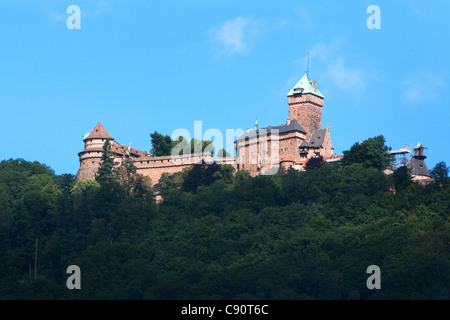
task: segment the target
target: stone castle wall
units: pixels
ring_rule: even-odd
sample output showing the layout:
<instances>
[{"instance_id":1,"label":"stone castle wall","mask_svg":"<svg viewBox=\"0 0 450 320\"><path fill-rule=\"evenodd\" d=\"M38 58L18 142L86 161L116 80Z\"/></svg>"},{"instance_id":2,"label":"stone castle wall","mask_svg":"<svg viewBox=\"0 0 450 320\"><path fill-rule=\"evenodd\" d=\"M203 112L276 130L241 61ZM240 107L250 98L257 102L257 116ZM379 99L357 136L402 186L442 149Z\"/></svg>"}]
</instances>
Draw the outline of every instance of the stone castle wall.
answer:
<instances>
[{"instance_id":1,"label":"stone castle wall","mask_svg":"<svg viewBox=\"0 0 450 320\"><path fill-rule=\"evenodd\" d=\"M310 94L301 95L288 96L289 113L288 121L295 119L303 128L306 132L306 140L310 140L309 139L314 130L321 129L321 119L322 115L323 99L314 95Z\"/></svg>"},{"instance_id":2,"label":"stone castle wall","mask_svg":"<svg viewBox=\"0 0 450 320\"><path fill-rule=\"evenodd\" d=\"M149 177L153 185L157 183L163 173L167 173L171 174L182 171L185 168L197 164L202 163L203 160L209 163L216 162L220 164L229 164L235 166L235 157L224 158L222 159L213 158L209 155L195 154L188 154L190 155L174 156L149 157L143 158L132 158L136 167L138 173L142 174ZM95 176L101 163L102 150L98 150L98 145L102 142L101 139L91 139L96 141L85 141L86 145L86 149L79 154L80 160L80 167L77 174L77 181L88 179L95 180ZM116 154L114 161L119 165L124 161L125 157ZM87 149L88 145L90 147L95 147L95 150Z\"/></svg>"}]
</instances>

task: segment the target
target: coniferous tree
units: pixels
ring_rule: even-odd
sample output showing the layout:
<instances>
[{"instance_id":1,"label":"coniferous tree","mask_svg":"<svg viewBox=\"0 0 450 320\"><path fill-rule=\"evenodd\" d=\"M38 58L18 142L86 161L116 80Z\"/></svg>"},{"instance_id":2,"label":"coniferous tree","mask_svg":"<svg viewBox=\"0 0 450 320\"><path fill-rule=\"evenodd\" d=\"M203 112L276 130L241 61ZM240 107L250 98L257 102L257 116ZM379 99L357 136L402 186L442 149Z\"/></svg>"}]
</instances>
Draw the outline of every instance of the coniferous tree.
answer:
<instances>
[{"instance_id":1,"label":"coniferous tree","mask_svg":"<svg viewBox=\"0 0 450 320\"><path fill-rule=\"evenodd\" d=\"M106 140L103 146L103 153L101 157L101 162L95 178L100 184L104 184L113 181L115 177L113 170L116 164L114 161L114 152L111 151L111 146L110 139L106 139Z\"/></svg>"}]
</instances>

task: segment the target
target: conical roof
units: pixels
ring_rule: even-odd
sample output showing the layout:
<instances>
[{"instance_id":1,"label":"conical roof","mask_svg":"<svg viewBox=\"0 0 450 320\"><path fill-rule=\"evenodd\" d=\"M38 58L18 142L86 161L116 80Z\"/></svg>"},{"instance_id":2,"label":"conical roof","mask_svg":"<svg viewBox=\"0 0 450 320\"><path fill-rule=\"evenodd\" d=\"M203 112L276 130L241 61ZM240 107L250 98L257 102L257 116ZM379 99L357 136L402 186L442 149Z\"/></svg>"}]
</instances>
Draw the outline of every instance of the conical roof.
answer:
<instances>
[{"instance_id":1,"label":"conical roof","mask_svg":"<svg viewBox=\"0 0 450 320\"><path fill-rule=\"evenodd\" d=\"M113 139L99 121L96 126L94 128L86 138L87 139L99 138L108 139Z\"/></svg>"},{"instance_id":2,"label":"conical roof","mask_svg":"<svg viewBox=\"0 0 450 320\"><path fill-rule=\"evenodd\" d=\"M306 94L308 93L313 94L319 97L324 98L324 97L321 93L314 85L314 84L307 74L305 74L297 84L291 89L287 95L288 96L292 96L298 94Z\"/></svg>"}]
</instances>

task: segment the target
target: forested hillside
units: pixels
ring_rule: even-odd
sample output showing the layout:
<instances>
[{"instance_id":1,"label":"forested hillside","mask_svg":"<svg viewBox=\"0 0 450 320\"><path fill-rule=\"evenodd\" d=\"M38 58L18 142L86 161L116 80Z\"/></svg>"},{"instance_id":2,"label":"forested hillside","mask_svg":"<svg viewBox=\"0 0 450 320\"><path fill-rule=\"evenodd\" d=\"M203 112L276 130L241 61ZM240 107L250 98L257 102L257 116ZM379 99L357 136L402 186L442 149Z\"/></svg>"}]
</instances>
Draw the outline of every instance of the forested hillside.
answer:
<instances>
[{"instance_id":1,"label":"forested hillside","mask_svg":"<svg viewBox=\"0 0 450 320\"><path fill-rule=\"evenodd\" d=\"M164 175L157 186L165 200L157 204L150 190L140 183L129 185L132 168L122 171L121 179L75 182L74 175L55 175L51 168L41 164L18 159L0 162L0 299L450 299L450 190L446 176L426 186L409 181L408 172L400 168L390 176L370 163L354 163L350 161L328 164L303 172L292 170L272 176L251 177L245 172L234 173L231 166L204 165L170 176ZM81 290L69 290L66 286L68 265L78 265L81 271ZM375 264L381 269L381 290L368 290L366 268Z\"/></svg>"}]
</instances>

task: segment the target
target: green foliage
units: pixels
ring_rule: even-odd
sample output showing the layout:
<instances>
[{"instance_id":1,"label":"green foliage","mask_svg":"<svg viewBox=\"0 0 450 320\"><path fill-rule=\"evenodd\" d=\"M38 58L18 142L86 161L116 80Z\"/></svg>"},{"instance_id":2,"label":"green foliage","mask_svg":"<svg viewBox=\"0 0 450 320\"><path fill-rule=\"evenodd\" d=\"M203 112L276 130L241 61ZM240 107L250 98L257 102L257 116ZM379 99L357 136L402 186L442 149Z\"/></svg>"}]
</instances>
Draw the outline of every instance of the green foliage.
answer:
<instances>
[{"instance_id":1,"label":"green foliage","mask_svg":"<svg viewBox=\"0 0 450 320\"><path fill-rule=\"evenodd\" d=\"M444 161L440 161L442 162L437 163L434 168L430 172L436 183L442 188L447 188L449 185L449 181L448 172L449 174L450 167L448 167Z\"/></svg>"},{"instance_id":2,"label":"green foliage","mask_svg":"<svg viewBox=\"0 0 450 320\"><path fill-rule=\"evenodd\" d=\"M95 178L97 182L101 184L105 184L113 182L115 178L113 170L116 165L114 161L114 152L111 151L111 144L110 139L106 139L106 140L103 146L103 152L101 158L101 162Z\"/></svg>"},{"instance_id":3,"label":"green foliage","mask_svg":"<svg viewBox=\"0 0 450 320\"><path fill-rule=\"evenodd\" d=\"M214 182L216 178L215 174L219 171L220 167L216 162L209 164L205 163L203 160L201 164L195 164L192 168L188 173L183 182L182 186L182 190L188 192L195 192L198 187L203 185L207 186Z\"/></svg>"},{"instance_id":4,"label":"green foliage","mask_svg":"<svg viewBox=\"0 0 450 320\"><path fill-rule=\"evenodd\" d=\"M412 179L409 170L406 166L402 166L400 167L394 171L392 175L394 183L394 186L397 191L402 191L406 189L412 182Z\"/></svg>"},{"instance_id":5,"label":"green foliage","mask_svg":"<svg viewBox=\"0 0 450 320\"><path fill-rule=\"evenodd\" d=\"M234 172L233 167L200 165L172 175L163 175L158 184L164 199L158 204L148 200L148 193L129 192L135 172L129 162L112 171L126 180L106 183L89 180L79 181L71 188L71 176L63 182L46 166L21 160L9 160L0 162L0 299L291 299L410 299L450 299L450 265L450 188L441 188L437 184L421 185L409 180L407 172L400 168L392 175L386 175L376 167L355 163L342 166L338 163L325 163L319 169L302 172L294 170L272 176L251 176L245 171ZM79 265L82 273L82 290L68 290L65 285L68 276L64 271L71 264ZM382 290L368 290L366 268L373 263L381 267ZM35 239L39 239L37 277L33 278Z\"/></svg>"},{"instance_id":6,"label":"green foliage","mask_svg":"<svg viewBox=\"0 0 450 320\"><path fill-rule=\"evenodd\" d=\"M313 157L312 157L308 159L308 160L305 164L305 170L312 170L319 169L325 162L322 155L317 156Z\"/></svg>"},{"instance_id":7,"label":"green foliage","mask_svg":"<svg viewBox=\"0 0 450 320\"><path fill-rule=\"evenodd\" d=\"M225 149L221 148L221 150L220 148L217 154L217 157L224 158L232 156L229 154L231 153L228 153Z\"/></svg>"},{"instance_id":8,"label":"green foliage","mask_svg":"<svg viewBox=\"0 0 450 320\"><path fill-rule=\"evenodd\" d=\"M152 148L150 151L150 155L154 157L159 156L164 156L171 155L171 153L173 146L173 142L170 136L166 135L165 136L155 131L154 133L150 134L151 138Z\"/></svg>"},{"instance_id":9,"label":"green foliage","mask_svg":"<svg viewBox=\"0 0 450 320\"><path fill-rule=\"evenodd\" d=\"M185 138L181 136L174 140L172 140L170 136L166 135L165 136L155 131L151 136L152 148L150 151L150 156L167 156L172 155L172 152L178 153L178 155L182 155L186 153L198 153L202 152L207 153L214 155L214 151L213 142L210 140L198 140L194 137L189 143ZM172 149L176 148L175 151Z\"/></svg>"},{"instance_id":10,"label":"green foliage","mask_svg":"<svg viewBox=\"0 0 450 320\"><path fill-rule=\"evenodd\" d=\"M221 180L227 182L225 183L230 183L233 181L233 177L235 172L235 168L232 165L226 164L222 165L220 165L219 170L213 173L213 178L216 180Z\"/></svg>"},{"instance_id":11,"label":"green foliage","mask_svg":"<svg viewBox=\"0 0 450 320\"><path fill-rule=\"evenodd\" d=\"M143 196L147 195L152 191L150 178L139 173L137 173L137 169L135 165L133 160L127 158L114 170L114 174L115 178L120 184L128 194L133 194L139 196Z\"/></svg>"},{"instance_id":12,"label":"green foliage","mask_svg":"<svg viewBox=\"0 0 450 320\"><path fill-rule=\"evenodd\" d=\"M349 151L343 151L344 157L342 161L344 165L350 165L355 163L360 164L367 168L372 167L377 169L382 170L392 165L393 159L387 152L391 149L385 145L385 139L382 135L362 141L362 143L356 143L351 147Z\"/></svg>"}]
</instances>

